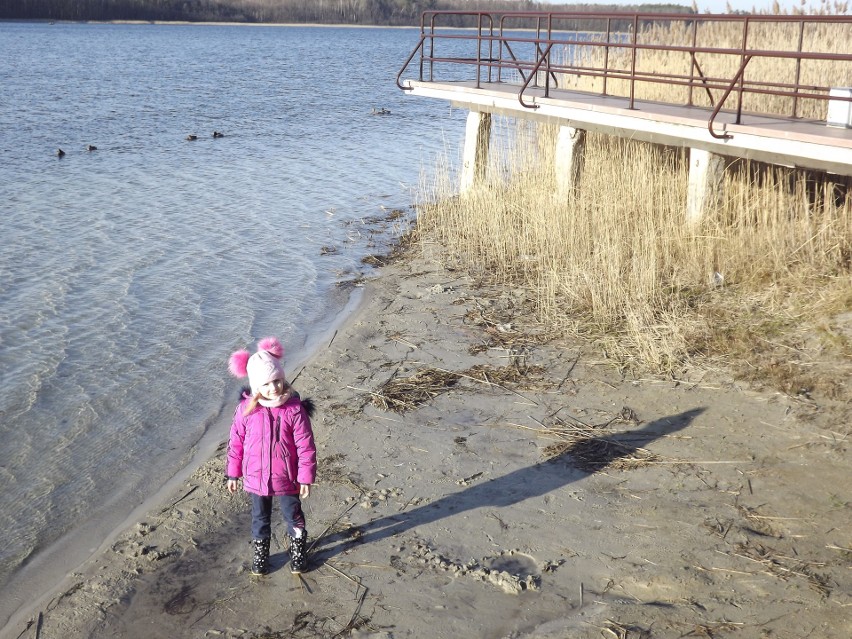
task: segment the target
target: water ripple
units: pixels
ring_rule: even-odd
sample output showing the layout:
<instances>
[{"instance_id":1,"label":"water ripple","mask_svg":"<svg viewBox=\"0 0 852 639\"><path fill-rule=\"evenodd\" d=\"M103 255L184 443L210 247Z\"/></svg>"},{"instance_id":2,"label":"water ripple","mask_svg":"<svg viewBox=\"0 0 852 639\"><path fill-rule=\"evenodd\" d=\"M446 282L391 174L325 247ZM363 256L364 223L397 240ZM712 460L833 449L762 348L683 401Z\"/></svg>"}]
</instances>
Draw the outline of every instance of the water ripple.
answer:
<instances>
[{"instance_id":1,"label":"water ripple","mask_svg":"<svg viewBox=\"0 0 852 639\"><path fill-rule=\"evenodd\" d=\"M374 249L364 220L393 208L408 209L422 168L430 169L446 138L460 144L465 114L404 96L393 84L397 68L417 40L414 30L390 30L1 23L0 56L17 64L0 66L0 207L0 370L4 391L0 399L0 533L0 588L21 563L70 532L80 516L115 526L141 497L177 470L207 428L225 436L230 403L238 383L226 376L227 354L267 334L281 335L288 353L306 344L309 329L321 328L346 301L335 286L336 279L361 269L360 257ZM393 117L370 117L372 107L389 107ZM320 255L327 245L340 249L334 255ZM213 140L212 130L224 131L225 137Z\"/></svg>"}]
</instances>

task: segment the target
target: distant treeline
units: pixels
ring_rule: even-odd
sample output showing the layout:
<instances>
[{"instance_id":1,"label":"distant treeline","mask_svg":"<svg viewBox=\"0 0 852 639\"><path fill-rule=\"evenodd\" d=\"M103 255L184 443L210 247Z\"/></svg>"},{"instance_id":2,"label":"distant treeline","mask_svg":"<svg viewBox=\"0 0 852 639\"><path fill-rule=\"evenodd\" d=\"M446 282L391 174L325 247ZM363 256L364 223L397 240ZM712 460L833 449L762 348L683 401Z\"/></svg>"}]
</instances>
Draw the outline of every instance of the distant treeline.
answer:
<instances>
[{"instance_id":1,"label":"distant treeline","mask_svg":"<svg viewBox=\"0 0 852 639\"><path fill-rule=\"evenodd\" d=\"M555 5L529 1L494 0L490 1L466 0L1 0L0 5L0 19L30 20L109 21L159 21L340 24L375 25L419 25L421 13L428 10L490 11L499 13L522 11L580 11L693 13L691 8L673 4L604 5L578 4ZM458 16L451 21L443 20L442 24L453 26L475 26L475 19ZM595 24L571 23L574 29L594 28Z\"/></svg>"}]
</instances>

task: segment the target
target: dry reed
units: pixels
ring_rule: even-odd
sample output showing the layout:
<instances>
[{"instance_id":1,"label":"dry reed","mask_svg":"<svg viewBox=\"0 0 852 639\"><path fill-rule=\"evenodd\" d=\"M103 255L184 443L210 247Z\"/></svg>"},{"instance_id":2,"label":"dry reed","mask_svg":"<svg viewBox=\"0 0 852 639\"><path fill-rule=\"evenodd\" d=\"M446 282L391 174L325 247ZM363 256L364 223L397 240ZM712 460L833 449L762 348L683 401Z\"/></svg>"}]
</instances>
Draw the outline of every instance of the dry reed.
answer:
<instances>
[{"instance_id":1,"label":"dry reed","mask_svg":"<svg viewBox=\"0 0 852 639\"><path fill-rule=\"evenodd\" d=\"M558 440L544 448L543 455L547 460L567 455L571 457L576 467L586 472L593 473L607 468L625 470L638 468L659 460L658 456L644 448L633 445L616 437L608 429L613 424L630 424L635 426L639 421L630 407L624 407L617 416L603 424L590 425L574 420L566 422L557 418L552 426L545 426L537 431L539 435Z\"/></svg>"},{"instance_id":2,"label":"dry reed","mask_svg":"<svg viewBox=\"0 0 852 639\"><path fill-rule=\"evenodd\" d=\"M710 20L699 23L696 33L695 46L700 47L732 50L730 54L712 53L696 53L695 60L700 73L694 68L691 54L683 52L638 50L636 60L636 72L688 77L694 73L697 79L702 76L712 83L727 85L735 75L741 63L741 57L737 52L743 45L743 29L741 24ZM822 23L806 23L800 35L799 25L794 23L763 22L756 20L750 22L746 42L750 50L796 51L801 34L803 51L825 53L847 53L852 39L852 24ZM798 79L802 86L851 86L852 74L847 61L801 60ZM668 22L659 21L642 29L636 38L639 44L664 43L674 46L693 46L693 31L687 19ZM797 77L797 60L756 56L746 67L746 78L756 82L769 77L778 83L794 84ZM635 89L635 98L642 100L657 100L674 103L687 103L690 97L689 88L668 83L639 83ZM788 115L792 113L792 97L744 94L743 110ZM557 63L566 63L572 59L576 65L603 68L604 51L601 47L588 46L554 53ZM561 88L600 92L603 87L603 79L574 75L559 75ZM799 99L796 112L800 117L825 120L828 103L823 100ZM610 48L608 65L610 69L630 70L632 49ZM823 2L806 13L821 15L845 12L849 4ZM630 94L629 81L610 78L607 82L607 94L625 96ZM691 95L692 103L698 106L712 106L705 91L694 89ZM721 89L711 89L715 101L722 95ZM734 109L737 103L732 98L724 107Z\"/></svg>"},{"instance_id":3,"label":"dry reed","mask_svg":"<svg viewBox=\"0 0 852 639\"><path fill-rule=\"evenodd\" d=\"M423 368L409 377L393 378L384 383L378 392L371 393L371 400L374 405L384 410L390 410L401 413L413 409L439 395L456 385L460 378L459 374L435 368Z\"/></svg>"},{"instance_id":4,"label":"dry reed","mask_svg":"<svg viewBox=\"0 0 852 639\"><path fill-rule=\"evenodd\" d=\"M751 372L792 393L821 385L810 369L797 365L804 353L801 331L811 329L813 351L848 357L852 350L850 336L835 327L835 315L852 308L852 179L741 161L730 162L719 199L697 227L684 224L688 174L688 151L587 133L584 169L577 190L560 195L553 172L554 127L496 116L492 124L490 162L485 181L462 197L455 195L457 180L449 160L440 163L433 183L423 184L417 229L447 248L447 259L499 284L528 289L540 321L562 333L596 338L609 356L636 368L676 373L696 355L721 358L747 376ZM825 379L822 389L831 394L849 391ZM773 361L789 363L771 370Z\"/></svg>"},{"instance_id":5,"label":"dry reed","mask_svg":"<svg viewBox=\"0 0 852 639\"><path fill-rule=\"evenodd\" d=\"M735 545L735 551L729 554L733 556L749 560L760 565L765 573L785 581L794 578L804 579L810 587L823 597L828 597L831 593L833 584L826 575L816 572L815 568L823 567L824 564L816 562L807 562L797 558L793 558L782 555L773 549L760 544L755 544L748 541Z\"/></svg>"},{"instance_id":6,"label":"dry reed","mask_svg":"<svg viewBox=\"0 0 852 639\"><path fill-rule=\"evenodd\" d=\"M516 358L512 364L501 367L478 365L462 371L450 371L438 368L426 367L406 377L392 377L376 391L370 393L370 402L381 409L401 413L412 410L455 387L460 380L464 379L500 388L506 388L504 384L519 386L538 382L544 372L543 367L527 365Z\"/></svg>"}]
</instances>

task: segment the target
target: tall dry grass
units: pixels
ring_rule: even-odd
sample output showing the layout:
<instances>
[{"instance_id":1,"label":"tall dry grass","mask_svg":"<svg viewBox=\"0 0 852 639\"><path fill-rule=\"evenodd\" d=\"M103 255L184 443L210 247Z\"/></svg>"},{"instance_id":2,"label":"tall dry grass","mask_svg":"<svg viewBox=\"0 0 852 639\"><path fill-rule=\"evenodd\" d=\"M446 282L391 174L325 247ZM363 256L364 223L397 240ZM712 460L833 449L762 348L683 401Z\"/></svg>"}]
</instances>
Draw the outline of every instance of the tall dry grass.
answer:
<instances>
[{"instance_id":1,"label":"tall dry grass","mask_svg":"<svg viewBox=\"0 0 852 639\"><path fill-rule=\"evenodd\" d=\"M852 23L806 23L801 33L799 24L752 21L746 35L740 23L707 20L698 24L695 41L697 47L733 50L729 54L697 53L695 58L698 68L693 67L692 57L687 53L667 51L638 50L636 60L637 73L675 75L687 78L692 74L698 82L703 75L713 86L727 86L735 76L741 63L740 51L745 37L746 48L753 51L798 51L801 36L801 51L815 53L848 54L852 43ZM689 88L669 83L646 82L635 85L635 99L681 103L709 107L722 98L723 89L711 87L712 100L703 89L694 88L690 96ZM798 68L800 86L852 87L852 69L847 61L803 60ZM762 57L758 55L747 64L745 81L760 82L770 77L776 83L794 85L797 79L797 62L793 59ZM688 47L693 45L692 27L684 20L657 23L641 30L636 39L638 44L661 44ZM604 68L604 48L589 46L570 50L567 46L554 52L552 60L557 64L574 64L587 67ZM743 111L785 115L793 114L793 98L743 93ZM585 76L559 74L559 87L567 89L598 92L603 91L603 79ZM796 116L824 120L828 109L826 100L799 98L796 105ZM630 71L632 49L614 47L609 50L608 69ZM808 13L818 15L832 15L834 11L844 14L849 4L824 0ZM609 78L605 87L609 95L627 96L631 93L628 81ZM737 108L736 94L731 94L723 108L733 110ZM626 33L615 37L630 38Z\"/></svg>"},{"instance_id":2,"label":"tall dry grass","mask_svg":"<svg viewBox=\"0 0 852 639\"><path fill-rule=\"evenodd\" d=\"M832 325L834 314L852 308L852 179L834 180L827 176L738 162L727 169L723 197L697 228L684 224L688 171L686 151L593 134L587 135L585 167L577 191L560 195L555 179L552 158L555 128L498 117L492 125L491 159L486 181L462 197L456 195L458 181L449 162L440 168L436 181L424 187L418 221L421 234L435 239L473 272L508 286L528 288L543 322L568 334L593 338L621 364L658 371L679 371L697 356L720 358L745 376L772 378L774 384L792 392L822 384L822 390L835 393L842 381L804 379L805 368L774 364L778 349L766 348L766 357L759 356L761 344L778 345L783 353L801 347L805 328L821 343L808 345L852 358L852 341Z\"/></svg>"},{"instance_id":3,"label":"tall dry grass","mask_svg":"<svg viewBox=\"0 0 852 639\"><path fill-rule=\"evenodd\" d=\"M592 338L621 363L641 369L674 372L702 357L703 362L720 360L742 377L768 381L788 392L819 390L831 395L852 394L845 384L852 358L852 179L733 160L726 169L722 195L697 227L685 224L689 151L587 133L584 170L577 190L561 194L553 171L554 127L496 117L492 129L490 163L485 181L463 197L456 196L458 180L449 161L440 166L435 181L423 187L418 222L421 233L447 247L447 255L481 275L508 286L527 288L534 301L541 321L568 334ZM847 25L810 25L803 34L803 49L847 53L852 36ZM799 37L796 25L753 25L749 41L754 47L795 48ZM806 63L801 82L835 86L852 84L849 65ZM741 32L730 24L717 22L704 25L698 35L698 45L739 47ZM663 73L689 74L690 60L677 54L643 53L639 65ZM644 31L639 41L690 44L691 36L677 22ZM789 99L752 95L744 106L760 112L790 113ZM757 73L781 82L792 81L792 63L755 60ZM704 74L729 78L740 61L726 55L716 60L699 57ZM636 97L676 102L682 89L655 83ZM824 119L825 102L799 103L799 115ZM574 77L575 88L600 90L586 79ZM831 12L832 4L823 1L817 13ZM840 361L840 368L815 365Z\"/></svg>"}]
</instances>

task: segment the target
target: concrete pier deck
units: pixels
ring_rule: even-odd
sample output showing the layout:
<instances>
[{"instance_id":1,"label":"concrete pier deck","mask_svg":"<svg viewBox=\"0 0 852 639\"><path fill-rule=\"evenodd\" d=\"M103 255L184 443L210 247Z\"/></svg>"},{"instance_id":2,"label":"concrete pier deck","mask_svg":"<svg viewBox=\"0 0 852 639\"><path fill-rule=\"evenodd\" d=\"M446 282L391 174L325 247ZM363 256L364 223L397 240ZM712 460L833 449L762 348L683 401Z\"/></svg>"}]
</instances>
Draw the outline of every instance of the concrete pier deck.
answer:
<instances>
[{"instance_id":1,"label":"concrete pier deck","mask_svg":"<svg viewBox=\"0 0 852 639\"><path fill-rule=\"evenodd\" d=\"M519 85L504 83L481 83L478 89L475 81L430 81L404 80L402 84L413 95L450 101L453 105L475 112L504 115L615 135L648 142L687 147L718 155L750 159L791 167L819 170L852 177L852 129L828 126L826 122L778 116L743 114L738 125L734 113L721 111L714 121L714 132L728 136L722 139L710 135L708 124L712 111L708 108L635 100L635 108L629 109L629 98L551 88L547 98L543 88L529 88L524 95L524 101L539 108L526 108L518 99Z\"/></svg>"}]
</instances>

